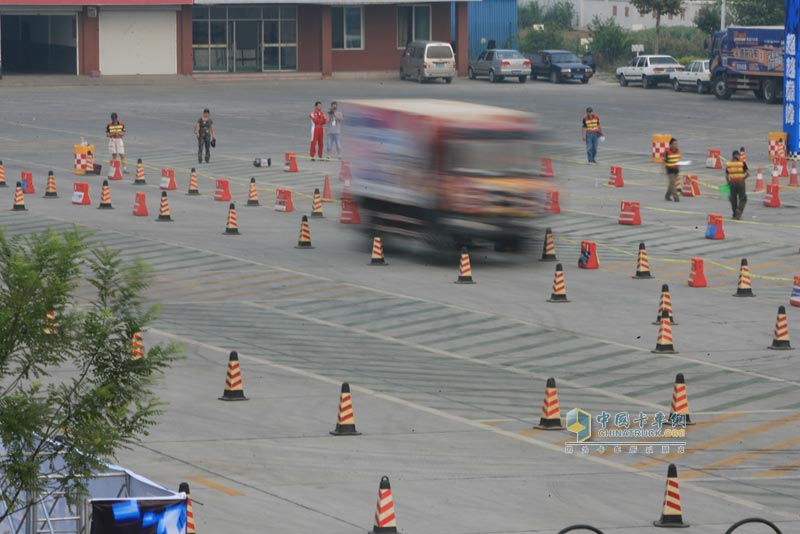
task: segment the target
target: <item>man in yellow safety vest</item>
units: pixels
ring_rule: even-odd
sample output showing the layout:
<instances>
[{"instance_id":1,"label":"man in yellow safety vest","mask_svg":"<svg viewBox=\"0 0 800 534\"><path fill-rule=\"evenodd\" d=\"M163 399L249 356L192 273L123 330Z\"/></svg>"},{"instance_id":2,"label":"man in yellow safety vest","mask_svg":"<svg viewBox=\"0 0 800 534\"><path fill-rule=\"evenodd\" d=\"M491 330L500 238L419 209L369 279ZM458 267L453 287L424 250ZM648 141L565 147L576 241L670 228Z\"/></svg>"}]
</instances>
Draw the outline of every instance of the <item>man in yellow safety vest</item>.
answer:
<instances>
[{"instance_id":1,"label":"man in yellow safety vest","mask_svg":"<svg viewBox=\"0 0 800 534\"><path fill-rule=\"evenodd\" d=\"M730 189L729 197L733 214L733 219L740 220L743 211L747 201L745 181L749 176L749 171L746 163L740 160L740 151L733 150L732 159L726 162L726 180Z\"/></svg>"}]
</instances>

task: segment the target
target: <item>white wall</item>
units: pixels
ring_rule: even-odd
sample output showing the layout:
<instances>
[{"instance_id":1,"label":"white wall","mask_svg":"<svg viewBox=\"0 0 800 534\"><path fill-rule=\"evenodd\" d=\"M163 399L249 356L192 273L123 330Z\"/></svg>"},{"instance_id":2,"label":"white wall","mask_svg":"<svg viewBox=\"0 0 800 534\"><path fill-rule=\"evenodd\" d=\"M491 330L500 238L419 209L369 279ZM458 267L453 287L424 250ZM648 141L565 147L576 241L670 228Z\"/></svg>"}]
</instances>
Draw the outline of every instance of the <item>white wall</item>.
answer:
<instances>
[{"instance_id":1,"label":"white wall","mask_svg":"<svg viewBox=\"0 0 800 534\"><path fill-rule=\"evenodd\" d=\"M612 18L619 25L627 29L644 29L655 28L655 19L652 14L640 15L636 8L626 0L569 0L575 7L575 19L576 29L585 30L592 21L595 15L602 19ZM663 16L661 20L662 26L693 26L693 19L705 2L701 0L689 0L684 2L685 12L683 16L679 15L675 16L670 20L668 16ZM541 6L549 6L557 0L537 0ZM531 0L518 0L518 5L523 5ZM628 16L624 14L628 7ZM616 6L616 14L613 12Z\"/></svg>"},{"instance_id":2,"label":"white wall","mask_svg":"<svg viewBox=\"0 0 800 534\"><path fill-rule=\"evenodd\" d=\"M103 75L162 74L177 74L177 28L176 12L172 10L108 10L101 8L99 14L100 50L100 70Z\"/></svg>"}]
</instances>

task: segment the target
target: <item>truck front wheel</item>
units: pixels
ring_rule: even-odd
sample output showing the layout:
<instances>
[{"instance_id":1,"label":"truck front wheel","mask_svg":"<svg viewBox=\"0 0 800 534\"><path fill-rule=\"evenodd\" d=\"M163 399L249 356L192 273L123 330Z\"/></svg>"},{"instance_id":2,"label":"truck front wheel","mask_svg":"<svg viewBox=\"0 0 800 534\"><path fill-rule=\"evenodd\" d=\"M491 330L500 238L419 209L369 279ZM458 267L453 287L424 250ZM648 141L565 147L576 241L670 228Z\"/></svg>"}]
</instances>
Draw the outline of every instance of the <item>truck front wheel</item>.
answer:
<instances>
[{"instance_id":1,"label":"truck front wheel","mask_svg":"<svg viewBox=\"0 0 800 534\"><path fill-rule=\"evenodd\" d=\"M732 93L729 90L727 86L725 77L720 76L714 79L713 83L713 87L715 96L719 99L726 100L730 98Z\"/></svg>"},{"instance_id":2,"label":"truck front wheel","mask_svg":"<svg viewBox=\"0 0 800 534\"><path fill-rule=\"evenodd\" d=\"M779 91L777 82L773 79L766 79L762 84L762 89L764 96L764 101L770 104L774 104L780 102L781 96L779 95Z\"/></svg>"}]
</instances>

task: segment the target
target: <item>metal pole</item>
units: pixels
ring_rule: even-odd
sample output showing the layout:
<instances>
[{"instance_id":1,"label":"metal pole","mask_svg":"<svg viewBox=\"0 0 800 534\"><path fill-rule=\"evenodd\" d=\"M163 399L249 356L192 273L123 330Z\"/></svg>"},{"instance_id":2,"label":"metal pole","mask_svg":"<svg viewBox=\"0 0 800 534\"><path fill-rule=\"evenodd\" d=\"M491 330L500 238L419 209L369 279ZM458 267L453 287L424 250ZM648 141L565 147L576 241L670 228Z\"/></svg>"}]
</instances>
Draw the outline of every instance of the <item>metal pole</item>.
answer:
<instances>
[{"instance_id":1,"label":"metal pole","mask_svg":"<svg viewBox=\"0 0 800 534\"><path fill-rule=\"evenodd\" d=\"M726 26L726 0L721 0L721 11L720 15L721 19L721 23L720 30L725 30Z\"/></svg>"},{"instance_id":2,"label":"metal pole","mask_svg":"<svg viewBox=\"0 0 800 534\"><path fill-rule=\"evenodd\" d=\"M2 47L0 44L0 80L2 79ZM0 43L2 42L2 31L0 28ZM2 16L0 16L0 27L2 20Z\"/></svg>"}]
</instances>

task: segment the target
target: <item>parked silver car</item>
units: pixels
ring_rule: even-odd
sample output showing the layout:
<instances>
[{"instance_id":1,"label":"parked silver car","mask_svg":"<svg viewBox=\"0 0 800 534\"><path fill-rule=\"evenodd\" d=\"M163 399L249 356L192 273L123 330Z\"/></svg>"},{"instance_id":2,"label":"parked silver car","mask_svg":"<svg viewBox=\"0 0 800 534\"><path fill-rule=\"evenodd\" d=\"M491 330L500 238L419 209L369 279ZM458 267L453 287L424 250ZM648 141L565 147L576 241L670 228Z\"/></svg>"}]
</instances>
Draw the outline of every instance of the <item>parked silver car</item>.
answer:
<instances>
[{"instance_id":1,"label":"parked silver car","mask_svg":"<svg viewBox=\"0 0 800 534\"><path fill-rule=\"evenodd\" d=\"M490 82L494 83L501 81L506 77L517 77L520 83L525 83L531 73L531 62L518 51L509 49L490 49L482 52L477 59L470 61L468 69L469 78L474 80L479 76L487 76Z\"/></svg>"}]
</instances>

